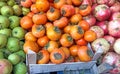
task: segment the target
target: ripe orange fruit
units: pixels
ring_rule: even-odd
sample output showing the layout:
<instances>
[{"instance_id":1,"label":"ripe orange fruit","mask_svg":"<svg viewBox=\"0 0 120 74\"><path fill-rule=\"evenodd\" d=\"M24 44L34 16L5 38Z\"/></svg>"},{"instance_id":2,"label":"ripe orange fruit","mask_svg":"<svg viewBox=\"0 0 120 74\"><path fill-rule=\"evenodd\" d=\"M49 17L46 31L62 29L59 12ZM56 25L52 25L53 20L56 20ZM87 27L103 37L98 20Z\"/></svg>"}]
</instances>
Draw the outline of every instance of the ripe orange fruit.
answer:
<instances>
[{"instance_id":1,"label":"ripe orange fruit","mask_svg":"<svg viewBox=\"0 0 120 74\"><path fill-rule=\"evenodd\" d=\"M32 18L28 16L25 16L21 18L20 23L21 27L25 29L30 29L33 25Z\"/></svg>"},{"instance_id":2,"label":"ripe orange fruit","mask_svg":"<svg viewBox=\"0 0 120 74\"><path fill-rule=\"evenodd\" d=\"M38 38L37 42L39 46L43 47L49 42L49 38L47 36L43 36L43 37Z\"/></svg>"},{"instance_id":3,"label":"ripe orange fruit","mask_svg":"<svg viewBox=\"0 0 120 74\"><path fill-rule=\"evenodd\" d=\"M33 32L27 32L25 35L25 40L34 41L38 40L37 39L32 33Z\"/></svg>"},{"instance_id":4,"label":"ripe orange fruit","mask_svg":"<svg viewBox=\"0 0 120 74\"><path fill-rule=\"evenodd\" d=\"M38 44L34 41L25 41L24 45L23 46L23 50L26 52L24 53L28 53L28 50L31 50L37 53L39 52L39 48Z\"/></svg>"},{"instance_id":5,"label":"ripe orange fruit","mask_svg":"<svg viewBox=\"0 0 120 74\"><path fill-rule=\"evenodd\" d=\"M84 39L89 42L90 42L94 41L97 37L96 33L93 31L91 30L87 30L89 31L86 31L84 35Z\"/></svg>"}]
</instances>

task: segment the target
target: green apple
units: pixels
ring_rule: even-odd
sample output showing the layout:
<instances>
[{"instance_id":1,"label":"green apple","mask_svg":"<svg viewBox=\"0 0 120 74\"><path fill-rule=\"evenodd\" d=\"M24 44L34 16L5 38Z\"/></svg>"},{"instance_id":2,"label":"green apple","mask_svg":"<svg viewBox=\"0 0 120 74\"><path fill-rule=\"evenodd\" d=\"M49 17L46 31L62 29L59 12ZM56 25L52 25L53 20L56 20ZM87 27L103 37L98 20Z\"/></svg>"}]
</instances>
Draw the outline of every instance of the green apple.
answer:
<instances>
[{"instance_id":1,"label":"green apple","mask_svg":"<svg viewBox=\"0 0 120 74\"><path fill-rule=\"evenodd\" d=\"M4 16L0 15L0 29L7 28L9 27L10 22L8 18Z\"/></svg>"},{"instance_id":2,"label":"green apple","mask_svg":"<svg viewBox=\"0 0 120 74\"><path fill-rule=\"evenodd\" d=\"M14 74L26 74L27 72L27 67L25 63L21 62L20 63L14 66L13 71Z\"/></svg>"},{"instance_id":3,"label":"green apple","mask_svg":"<svg viewBox=\"0 0 120 74\"><path fill-rule=\"evenodd\" d=\"M27 15L30 11L30 9L25 7L22 7L22 13L23 15Z\"/></svg>"},{"instance_id":4,"label":"green apple","mask_svg":"<svg viewBox=\"0 0 120 74\"><path fill-rule=\"evenodd\" d=\"M15 15L20 16L22 13L22 9L19 5L15 5L12 7Z\"/></svg>"},{"instance_id":5,"label":"green apple","mask_svg":"<svg viewBox=\"0 0 120 74\"><path fill-rule=\"evenodd\" d=\"M24 51L22 50L20 50L14 53L17 54L19 57L20 55L21 61L25 61L26 57L26 55Z\"/></svg>"},{"instance_id":6,"label":"green apple","mask_svg":"<svg viewBox=\"0 0 120 74\"><path fill-rule=\"evenodd\" d=\"M20 41L20 49L23 50L24 41Z\"/></svg>"},{"instance_id":7,"label":"green apple","mask_svg":"<svg viewBox=\"0 0 120 74\"><path fill-rule=\"evenodd\" d=\"M15 27L12 31L12 36L17 38L21 40L24 39L25 34L25 30L21 27Z\"/></svg>"},{"instance_id":8,"label":"green apple","mask_svg":"<svg viewBox=\"0 0 120 74\"><path fill-rule=\"evenodd\" d=\"M5 2L0 1L0 8L6 5L8 4Z\"/></svg>"},{"instance_id":9,"label":"green apple","mask_svg":"<svg viewBox=\"0 0 120 74\"><path fill-rule=\"evenodd\" d=\"M0 34L0 48L2 48L6 46L7 42L7 36L3 34Z\"/></svg>"},{"instance_id":10,"label":"green apple","mask_svg":"<svg viewBox=\"0 0 120 74\"><path fill-rule=\"evenodd\" d=\"M10 26L9 24L10 29L12 29L19 26L20 21L20 17L16 16L10 16L9 18L10 22Z\"/></svg>"},{"instance_id":11,"label":"green apple","mask_svg":"<svg viewBox=\"0 0 120 74\"><path fill-rule=\"evenodd\" d=\"M0 59L4 59L4 55L3 52L0 51Z\"/></svg>"},{"instance_id":12,"label":"green apple","mask_svg":"<svg viewBox=\"0 0 120 74\"><path fill-rule=\"evenodd\" d=\"M0 32L0 34L4 34L8 37L10 37L12 34L12 30L10 29L4 28L6 29L1 29Z\"/></svg>"},{"instance_id":13,"label":"green apple","mask_svg":"<svg viewBox=\"0 0 120 74\"><path fill-rule=\"evenodd\" d=\"M8 39L7 46L6 46L9 51L11 52L15 52L19 51L20 47L19 44L20 46L20 40L18 38L14 37L9 37Z\"/></svg>"},{"instance_id":14,"label":"green apple","mask_svg":"<svg viewBox=\"0 0 120 74\"><path fill-rule=\"evenodd\" d=\"M4 56L4 58L6 58L7 59L10 54L13 54L6 48L2 48L1 47L0 52L3 52Z\"/></svg>"},{"instance_id":15,"label":"green apple","mask_svg":"<svg viewBox=\"0 0 120 74\"><path fill-rule=\"evenodd\" d=\"M4 16L8 16L6 17L12 16L14 12L12 7L10 6L3 6L1 9L1 14Z\"/></svg>"},{"instance_id":16,"label":"green apple","mask_svg":"<svg viewBox=\"0 0 120 74\"><path fill-rule=\"evenodd\" d=\"M8 60L14 65L18 64L20 61L20 57L16 54L12 53L14 54L10 54L8 57Z\"/></svg>"},{"instance_id":17,"label":"green apple","mask_svg":"<svg viewBox=\"0 0 120 74\"><path fill-rule=\"evenodd\" d=\"M7 5L7 3L0 1L0 10L1 10L1 7L5 6L5 5ZM1 11L0 12L1 12Z\"/></svg>"},{"instance_id":18,"label":"green apple","mask_svg":"<svg viewBox=\"0 0 120 74\"><path fill-rule=\"evenodd\" d=\"M7 3L9 6L12 6L16 4L14 0L8 0Z\"/></svg>"}]
</instances>

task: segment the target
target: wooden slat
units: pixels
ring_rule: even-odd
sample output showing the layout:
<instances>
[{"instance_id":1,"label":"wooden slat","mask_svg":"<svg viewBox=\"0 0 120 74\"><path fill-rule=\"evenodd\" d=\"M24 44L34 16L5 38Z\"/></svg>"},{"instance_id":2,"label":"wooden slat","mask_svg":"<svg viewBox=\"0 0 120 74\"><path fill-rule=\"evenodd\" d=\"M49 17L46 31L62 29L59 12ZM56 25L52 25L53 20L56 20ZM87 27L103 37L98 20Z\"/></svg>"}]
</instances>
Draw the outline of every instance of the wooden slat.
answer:
<instances>
[{"instance_id":1,"label":"wooden slat","mask_svg":"<svg viewBox=\"0 0 120 74\"><path fill-rule=\"evenodd\" d=\"M70 70L68 71L73 70L77 70L84 69L88 69L92 68L93 64L94 66L96 62L94 61L90 61L92 62L86 62L88 63L83 62L69 63L64 63L56 65L57 64L40 64L42 65L38 64L31 64L29 65L30 67L29 66L31 74L34 73L44 73L49 72L62 71L67 70L65 71Z\"/></svg>"},{"instance_id":2,"label":"wooden slat","mask_svg":"<svg viewBox=\"0 0 120 74\"><path fill-rule=\"evenodd\" d=\"M105 72L111 71L109 70L113 69L113 67L107 63L102 63L102 64L98 66L98 72L101 74L101 73L105 73L108 74Z\"/></svg>"},{"instance_id":3,"label":"wooden slat","mask_svg":"<svg viewBox=\"0 0 120 74\"><path fill-rule=\"evenodd\" d=\"M98 69L96 65L96 64L91 68L93 69L90 69L92 73L97 74L99 74Z\"/></svg>"},{"instance_id":4,"label":"wooden slat","mask_svg":"<svg viewBox=\"0 0 120 74\"><path fill-rule=\"evenodd\" d=\"M97 61L99 57L103 54L103 49L99 48L98 49L94 55L92 59L93 61Z\"/></svg>"}]
</instances>

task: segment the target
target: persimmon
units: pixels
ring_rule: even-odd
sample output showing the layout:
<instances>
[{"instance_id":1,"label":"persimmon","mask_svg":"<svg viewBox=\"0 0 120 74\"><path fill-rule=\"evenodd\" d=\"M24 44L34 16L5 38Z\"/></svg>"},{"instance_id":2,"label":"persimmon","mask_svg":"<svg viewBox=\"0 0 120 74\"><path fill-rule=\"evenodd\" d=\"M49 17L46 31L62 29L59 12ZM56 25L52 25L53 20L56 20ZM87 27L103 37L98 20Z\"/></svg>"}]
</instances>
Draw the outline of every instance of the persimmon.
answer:
<instances>
[{"instance_id":1,"label":"persimmon","mask_svg":"<svg viewBox=\"0 0 120 74\"><path fill-rule=\"evenodd\" d=\"M30 12L26 15L32 18L34 14L33 12Z\"/></svg>"},{"instance_id":2,"label":"persimmon","mask_svg":"<svg viewBox=\"0 0 120 74\"><path fill-rule=\"evenodd\" d=\"M91 61L91 57L93 56L91 53L91 52L88 48L87 46L81 46L80 48L79 46L78 52L78 56L80 60L80 61L84 62L88 62Z\"/></svg>"},{"instance_id":3,"label":"persimmon","mask_svg":"<svg viewBox=\"0 0 120 74\"><path fill-rule=\"evenodd\" d=\"M78 45L73 45L69 48L71 56L75 56L73 57L77 56L78 51L79 47Z\"/></svg>"},{"instance_id":4,"label":"persimmon","mask_svg":"<svg viewBox=\"0 0 120 74\"><path fill-rule=\"evenodd\" d=\"M86 16L90 14L92 9L91 10L91 6L87 4L82 4L81 6L80 4L80 8L79 12L82 16Z\"/></svg>"},{"instance_id":5,"label":"persimmon","mask_svg":"<svg viewBox=\"0 0 120 74\"><path fill-rule=\"evenodd\" d=\"M70 34L73 39L77 40L81 39L84 35L84 31L79 25L76 25L72 26L70 30Z\"/></svg>"},{"instance_id":6,"label":"persimmon","mask_svg":"<svg viewBox=\"0 0 120 74\"><path fill-rule=\"evenodd\" d=\"M70 5L63 5L60 10L62 15L66 17L69 17L75 14L75 10L74 6Z\"/></svg>"},{"instance_id":7,"label":"persimmon","mask_svg":"<svg viewBox=\"0 0 120 74\"><path fill-rule=\"evenodd\" d=\"M65 54L65 58L67 59L70 55L70 52L68 48L66 47L60 47L60 49L62 49Z\"/></svg>"},{"instance_id":8,"label":"persimmon","mask_svg":"<svg viewBox=\"0 0 120 74\"><path fill-rule=\"evenodd\" d=\"M82 5L80 4L84 1L82 0L72 0L72 3L76 6Z\"/></svg>"},{"instance_id":9,"label":"persimmon","mask_svg":"<svg viewBox=\"0 0 120 74\"><path fill-rule=\"evenodd\" d=\"M58 9L60 9L66 2L66 0L54 0L54 7Z\"/></svg>"},{"instance_id":10,"label":"persimmon","mask_svg":"<svg viewBox=\"0 0 120 74\"><path fill-rule=\"evenodd\" d=\"M77 45L81 46L86 45L87 45L88 42L83 38L80 39L75 41Z\"/></svg>"},{"instance_id":11,"label":"persimmon","mask_svg":"<svg viewBox=\"0 0 120 74\"><path fill-rule=\"evenodd\" d=\"M49 8L50 4L49 4L48 0L36 0L36 3L35 4L37 8L39 11L40 12L46 12Z\"/></svg>"},{"instance_id":12,"label":"persimmon","mask_svg":"<svg viewBox=\"0 0 120 74\"><path fill-rule=\"evenodd\" d=\"M63 34L60 39L60 44L64 47L70 47L73 43L74 42L72 37L68 34Z\"/></svg>"},{"instance_id":13,"label":"persimmon","mask_svg":"<svg viewBox=\"0 0 120 74\"><path fill-rule=\"evenodd\" d=\"M30 29L33 25L32 18L28 16L25 16L21 18L20 23L21 27L25 29Z\"/></svg>"},{"instance_id":14,"label":"persimmon","mask_svg":"<svg viewBox=\"0 0 120 74\"><path fill-rule=\"evenodd\" d=\"M81 21L82 20L82 16L80 14L77 14L73 15L70 19L70 23L74 24L78 24L80 20Z\"/></svg>"},{"instance_id":15,"label":"persimmon","mask_svg":"<svg viewBox=\"0 0 120 74\"><path fill-rule=\"evenodd\" d=\"M31 33L33 32L27 32L25 35L25 40L33 41L37 41L37 38Z\"/></svg>"},{"instance_id":16,"label":"persimmon","mask_svg":"<svg viewBox=\"0 0 120 74\"><path fill-rule=\"evenodd\" d=\"M97 37L96 33L93 31L91 30L87 30L89 31L86 31L84 35L84 39L89 42L90 42L94 41Z\"/></svg>"},{"instance_id":17,"label":"persimmon","mask_svg":"<svg viewBox=\"0 0 120 74\"><path fill-rule=\"evenodd\" d=\"M67 33L70 34L70 30L73 25L68 25L66 26L65 26L63 30L65 32L63 33Z\"/></svg>"},{"instance_id":18,"label":"persimmon","mask_svg":"<svg viewBox=\"0 0 120 74\"><path fill-rule=\"evenodd\" d=\"M38 53L40 49L39 48L38 44L34 41L25 41L24 45L23 46L23 51L24 49L25 53L28 53L29 50L31 50L37 53Z\"/></svg>"},{"instance_id":19,"label":"persimmon","mask_svg":"<svg viewBox=\"0 0 120 74\"><path fill-rule=\"evenodd\" d=\"M34 24L32 27L32 33L35 37L39 38L45 35L45 27L42 25L38 25Z\"/></svg>"},{"instance_id":20,"label":"persimmon","mask_svg":"<svg viewBox=\"0 0 120 74\"><path fill-rule=\"evenodd\" d=\"M51 27L47 28L47 33L46 33L48 38L51 40L56 40L60 39L61 35L62 34L60 29L56 26L49 26Z\"/></svg>"},{"instance_id":21,"label":"persimmon","mask_svg":"<svg viewBox=\"0 0 120 74\"><path fill-rule=\"evenodd\" d=\"M34 4L32 4L30 10L34 13L38 13L39 11L36 7L36 5Z\"/></svg>"},{"instance_id":22,"label":"persimmon","mask_svg":"<svg viewBox=\"0 0 120 74\"><path fill-rule=\"evenodd\" d=\"M44 46L43 50L44 48L46 50L50 53L57 48L58 48L59 45L58 44L56 41L50 41Z\"/></svg>"},{"instance_id":23,"label":"persimmon","mask_svg":"<svg viewBox=\"0 0 120 74\"><path fill-rule=\"evenodd\" d=\"M79 7L75 7L75 14L79 14L79 9L80 11Z\"/></svg>"},{"instance_id":24,"label":"persimmon","mask_svg":"<svg viewBox=\"0 0 120 74\"><path fill-rule=\"evenodd\" d=\"M65 0L66 2L66 4L71 5L72 5L72 0Z\"/></svg>"},{"instance_id":25,"label":"persimmon","mask_svg":"<svg viewBox=\"0 0 120 74\"><path fill-rule=\"evenodd\" d=\"M45 64L49 62L50 56L49 52L48 51L43 49L44 50L40 50L37 54L37 64Z\"/></svg>"},{"instance_id":26,"label":"persimmon","mask_svg":"<svg viewBox=\"0 0 120 74\"><path fill-rule=\"evenodd\" d=\"M50 8L47 12L47 17L49 21L54 21L58 19L59 17L60 19L60 11L59 10L52 7L50 7Z\"/></svg>"},{"instance_id":27,"label":"persimmon","mask_svg":"<svg viewBox=\"0 0 120 74\"><path fill-rule=\"evenodd\" d=\"M51 26L52 26L54 25L50 22L47 22L45 25L46 30Z\"/></svg>"},{"instance_id":28,"label":"persimmon","mask_svg":"<svg viewBox=\"0 0 120 74\"><path fill-rule=\"evenodd\" d=\"M50 59L52 63L57 64L63 63L65 59L65 52L64 54L63 50L59 49L55 49L51 52L50 57Z\"/></svg>"},{"instance_id":29,"label":"persimmon","mask_svg":"<svg viewBox=\"0 0 120 74\"><path fill-rule=\"evenodd\" d=\"M39 46L43 47L49 42L49 38L47 36L43 36L43 37L38 38L37 42Z\"/></svg>"},{"instance_id":30,"label":"persimmon","mask_svg":"<svg viewBox=\"0 0 120 74\"><path fill-rule=\"evenodd\" d=\"M79 21L78 25L83 28L84 32L85 31L89 30L90 26L89 23L84 20L80 20L82 21Z\"/></svg>"},{"instance_id":31,"label":"persimmon","mask_svg":"<svg viewBox=\"0 0 120 74\"><path fill-rule=\"evenodd\" d=\"M32 5L32 1L30 0L21 0L20 3L23 7L27 7L28 8Z\"/></svg>"},{"instance_id":32,"label":"persimmon","mask_svg":"<svg viewBox=\"0 0 120 74\"><path fill-rule=\"evenodd\" d=\"M34 15L33 15L32 19L34 23L34 24L39 25L43 25L47 22L47 18L46 14L41 12L42 13L38 13Z\"/></svg>"},{"instance_id":33,"label":"persimmon","mask_svg":"<svg viewBox=\"0 0 120 74\"><path fill-rule=\"evenodd\" d=\"M30 0L34 3L37 1L35 0Z\"/></svg>"},{"instance_id":34,"label":"persimmon","mask_svg":"<svg viewBox=\"0 0 120 74\"><path fill-rule=\"evenodd\" d=\"M68 25L68 19L66 17L62 17L59 19L54 21L53 24L53 25L58 27L59 28L63 28Z\"/></svg>"}]
</instances>

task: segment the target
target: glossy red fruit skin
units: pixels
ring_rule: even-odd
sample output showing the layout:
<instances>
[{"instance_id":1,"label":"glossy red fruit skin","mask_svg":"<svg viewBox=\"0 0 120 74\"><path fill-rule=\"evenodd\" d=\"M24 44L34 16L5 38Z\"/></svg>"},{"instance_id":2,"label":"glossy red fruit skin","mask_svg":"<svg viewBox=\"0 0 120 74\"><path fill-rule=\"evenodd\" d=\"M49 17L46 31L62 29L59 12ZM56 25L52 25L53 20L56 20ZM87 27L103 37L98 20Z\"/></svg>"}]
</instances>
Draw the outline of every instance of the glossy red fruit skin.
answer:
<instances>
[{"instance_id":1,"label":"glossy red fruit skin","mask_svg":"<svg viewBox=\"0 0 120 74\"><path fill-rule=\"evenodd\" d=\"M100 5L95 6L94 11L93 9L93 14L96 18L98 21L104 21L108 19L109 19L109 18L111 14L110 8L106 5L104 4Z\"/></svg>"}]
</instances>

